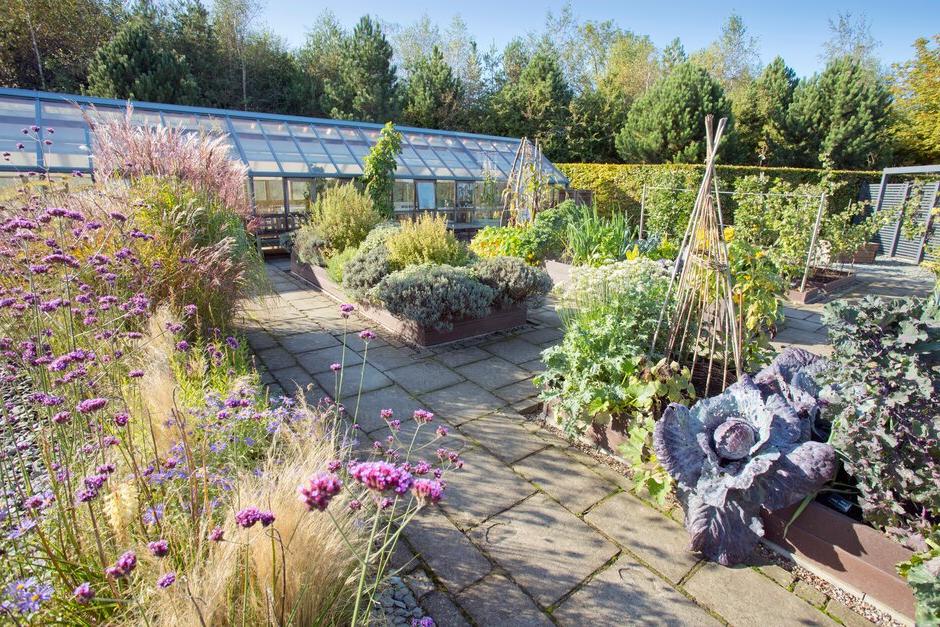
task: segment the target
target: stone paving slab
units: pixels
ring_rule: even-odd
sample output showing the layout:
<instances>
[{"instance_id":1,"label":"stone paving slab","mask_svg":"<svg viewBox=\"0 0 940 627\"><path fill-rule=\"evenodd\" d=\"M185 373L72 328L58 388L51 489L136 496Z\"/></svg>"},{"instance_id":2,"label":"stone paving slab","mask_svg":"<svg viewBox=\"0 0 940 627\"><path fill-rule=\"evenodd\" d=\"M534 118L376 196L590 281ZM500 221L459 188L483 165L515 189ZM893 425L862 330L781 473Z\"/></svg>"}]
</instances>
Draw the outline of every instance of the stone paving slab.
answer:
<instances>
[{"instance_id":1,"label":"stone paving slab","mask_svg":"<svg viewBox=\"0 0 940 627\"><path fill-rule=\"evenodd\" d=\"M761 627L769 625L837 625L837 623L811 605L750 568L727 568L714 563L706 563L683 585L684 589L696 599L735 625Z\"/></svg>"},{"instance_id":2,"label":"stone paving slab","mask_svg":"<svg viewBox=\"0 0 940 627\"><path fill-rule=\"evenodd\" d=\"M683 527L628 493L619 493L598 505L585 516L585 520L603 531L621 545L672 582L677 584L698 562L700 558L688 551L688 535Z\"/></svg>"},{"instance_id":3,"label":"stone paving slab","mask_svg":"<svg viewBox=\"0 0 940 627\"><path fill-rule=\"evenodd\" d=\"M410 420L415 410L423 408L423 404L396 384L388 387L363 393L359 400L359 408L357 422L366 433L386 427L386 421L380 417L380 410L387 408L392 409L394 418L404 421ZM351 415L355 407L355 401L351 406L346 409Z\"/></svg>"},{"instance_id":4,"label":"stone paving slab","mask_svg":"<svg viewBox=\"0 0 940 627\"><path fill-rule=\"evenodd\" d=\"M505 402L478 385L468 381L419 396L439 418L453 425L458 425L490 413L504 406Z\"/></svg>"},{"instance_id":5,"label":"stone paving slab","mask_svg":"<svg viewBox=\"0 0 940 627\"><path fill-rule=\"evenodd\" d=\"M539 494L474 529L470 537L544 608L551 606L572 590L582 581L618 554L619 549L582 521L543 494Z\"/></svg>"},{"instance_id":6,"label":"stone paving slab","mask_svg":"<svg viewBox=\"0 0 940 627\"><path fill-rule=\"evenodd\" d=\"M705 610L659 577L626 556L621 556L614 564L598 574L555 609L553 616L559 624L577 627L592 624L600 625L701 626L722 624Z\"/></svg>"},{"instance_id":7,"label":"stone paving slab","mask_svg":"<svg viewBox=\"0 0 940 627\"><path fill-rule=\"evenodd\" d=\"M311 351L323 349L340 345L340 342L330 334L323 331L313 331L309 332L304 332L281 338L280 342L283 348L297 355Z\"/></svg>"},{"instance_id":8,"label":"stone paving slab","mask_svg":"<svg viewBox=\"0 0 940 627\"><path fill-rule=\"evenodd\" d=\"M491 562L475 547L473 543L436 508L426 508L406 527L403 533L416 554L424 560L450 592L455 594L488 574L492 568Z\"/></svg>"},{"instance_id":9,"label":"stone paving slab","mask_svg":"<svg viewBox=\"0 0 940 627\"><path fill-rule=\"evenodd\" d=\"M362 362L361 356L357 353L347 348L345 354L341 345L337 345L322 349L304 353L297 356L297 360L306 370L312 374L316 374L329 372L333 363L344 363L348 366L352 365L356 365Z\"/></svg>"},{"instance_id":10,"label":"stone paving slab","mask_svg":"<svg viewBox=\"0 0 940 627\"><path fill-rule=\"evenodd\" d=\"M462 456L465 462L462 470L449 474L447 498L441 502L441 506L458 525L464 529L480 524L485 520L515 505L536 492L535 487L511 470L496 457L478 448L465 452Z\"/></svg>"},{"instance_id":11,"label":"stone paving slab","mask_svg":"<svg viewBox=\"0 0 940 627\"><path fill-rule=\"evenodd\" d=\"M487 416L462 424L460 430L485 447L494 455L504 462L510 464L546 447L546 444L531 437L531 433L521 423L510 419L500 413Z\"/></svg>"},{"instance_id":12,"label":"stone paving slab","mask_svg":"<svg viewBox=\"0 0 940 627\"><path fill-rule=\"evenodd\" d=\"M581 514L599 501L618 490L617 486L607 481L570 457L557 447L549 447L514 464L513 469L530 481L575 514Z\"/></svg>"},{"instance_id":13,"label":"stone paving slab","mask_svg":"<svg viewBox=\"0 0 940 627\"><path fill-rule=\"evenodd\" d=\"M366 364L348 365L344 369L342 379L342 387L339 393L339 400L347 405L354 404L361 385L361 391L366 392L386 387L392 384L392 380L373 366ZM337 383L335 372L325 372L313 376L318 384L330 394L334 394Z\"/></svg>"},{"instance_id":14,"label":"stone paving slab","mask_svg":"<svg viewBox=\"0 0 940 627\"><path fill-rule=\"evenodd\" d=\"M543 348L537 345L520 338L513 338L509 339L503 339L485 346L486 350L495 355L515 364L519 364L536 359L540 358Z\"/></svg>"},{"instance_id":15,"label":"stone paving slab","mask_svg":"<svg viewBox=\"0 0 940 627\"><path fill-rule=\"evenodd\" d=\"M418 395L426 393L452 385L463 381L463 377L452 370L434 361L422 361L384 371L389 377L410 393Z\"/></svg>"},{"instance_id":16,"label":"stone paving slab","mask_svg":"<svg viewBox=\"0 0 940 627\"><path fill-rule=\"evenodd\" d=\"M462 366L454 370L467 379L488 389L497 389L513 383L523 381L531 377L531 372L507 360L497 357L487 359Z\"/></svg>"},{"instance_id":17,"label":"stone paving slab","mask_svg":"<svg viewBox=\"0 0 940 627\"><path fill-rule=\"evenodd\" d=\"M502 574L493 574L458 595L457 600L473 618L478 625L510 627L551 626L555 623L513 582Z\"/></svg>"}]
</instances>

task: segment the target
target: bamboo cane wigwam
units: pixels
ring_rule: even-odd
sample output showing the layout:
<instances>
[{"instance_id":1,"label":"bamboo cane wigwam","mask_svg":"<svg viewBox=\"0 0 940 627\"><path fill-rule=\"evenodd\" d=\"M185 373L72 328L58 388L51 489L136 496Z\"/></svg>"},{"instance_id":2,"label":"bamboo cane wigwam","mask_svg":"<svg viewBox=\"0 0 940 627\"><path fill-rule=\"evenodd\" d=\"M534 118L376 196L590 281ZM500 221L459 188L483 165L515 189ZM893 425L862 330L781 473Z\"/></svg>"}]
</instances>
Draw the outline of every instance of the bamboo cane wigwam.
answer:
<instances>
[{"instance_id":1,"label":"bamboo cane wigwam","mask_svg":"<svg viewBox=\"0 0 940 627\"><path fill-rule=\"evenodd\" d=\"M650 347L651 354L689 367L696 387L706 396L725 388L742 374L741 351L741 335L734 303L720 201L714 176L718 147L727 124L727 118L720 119L715 130L711 114L705 120L707 149L706 168L670 279L667 296L660 314Z\"/></svg>"}]
</instances>

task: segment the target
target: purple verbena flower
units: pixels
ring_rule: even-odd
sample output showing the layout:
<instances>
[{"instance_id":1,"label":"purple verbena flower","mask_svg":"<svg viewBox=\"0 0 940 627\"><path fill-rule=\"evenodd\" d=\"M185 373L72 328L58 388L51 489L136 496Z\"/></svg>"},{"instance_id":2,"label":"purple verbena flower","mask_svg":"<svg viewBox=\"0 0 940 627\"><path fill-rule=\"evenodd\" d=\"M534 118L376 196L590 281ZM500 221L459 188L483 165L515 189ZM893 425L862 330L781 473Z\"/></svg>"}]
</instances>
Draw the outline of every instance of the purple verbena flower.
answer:
<instances>
[{"instance_id":1,"label":"purple verbena flower","mask_svg":"<svg viewBox=\"0 0 940 627\"><path fill-rule=\"evenodd\" d=\"M114 564L114 565L105 569L105 575L116 579L124 577L134 570L137 564L137 558L135 552L131 551L126 551Z\"/></svg>"},{"instance_id":2,"label":"purple verbena flower","mask_svg":"<svg viewBox=\"0 0 940 627\"><path fill-rule=\"evenodd\" d=\"M320 511L324 511L333 497L341 491L342 483L339 477L334 472L320 472L310 477L307 483L301 486L298 491L302 501L306 504L309 510L316 509Z\"/></svg>"},{"instance_id":3,"label":"purple verbena flower","mask_svg":"<svg viewBox=\"0 0 940 627\"><path fill-rule=\"evenodd\" d=\"M169 551L169 546L168 541L164 539L153 541L148 543L148 548L153 556L160 558L167 555Z\"/></svg>"},{"instance_id":4,"label":"purple verbena flower","mask_svg":"<svg viewBox=\"0 0 940 627\"><path fill-rule=\"evenodd\" d=\"M89 582L85 582L74 588L73 595L78 603L84 605L90 602L90 600L94 598L94 592L91 587Z\"/></svg>"},{"instance_id":5,"label":"purple verbena flower","mask_svg":"<svg viewBox=\"0 0 940 627\"><path fill-rule=\"evenodd\" d=\"M157 586L162 589L165 589L169 587L174 584L176 580L176 576L174 572L169 572L161 576L157 581Z\"/></svg>"}]
</instances>

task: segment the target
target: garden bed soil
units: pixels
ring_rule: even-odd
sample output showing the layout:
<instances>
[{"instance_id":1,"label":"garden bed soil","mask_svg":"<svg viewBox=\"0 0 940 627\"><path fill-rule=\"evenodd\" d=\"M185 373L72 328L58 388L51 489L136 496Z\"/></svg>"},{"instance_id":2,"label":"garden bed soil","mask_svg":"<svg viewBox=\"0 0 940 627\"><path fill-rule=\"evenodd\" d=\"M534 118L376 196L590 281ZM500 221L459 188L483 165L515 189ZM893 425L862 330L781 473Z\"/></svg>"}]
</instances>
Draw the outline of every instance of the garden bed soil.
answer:
<instances>
[{"instance_id":1,"label":"garden bed soil","mask_svg":"<svg viewBox=\"0 0 940 627\"><path fill-rule=\"evenodd\" d=\"M837 270L825 268L812 268L806 286L806 290L802 292L796 287L790 288L787 299L796 304L807 304L820 301L828 295L842 290L853 284L856 280L854 272Z\"/></svg>"},{"instance_id":2,"label":"garden bed soil","mask_svg":"<svg viewBox=\"0 0 940 627\"><path fill-rule=\"evenodd\" d=\"M438 345L506 330L525 325L527 317L527 307L520 307L498 310L483 318L474 318L455 321L451 330L438 330L432 327L426 327L411 321L398 318L383 308L367 304L357 303L356 307L360 314L374 321L406 342L425 347ZM340 303L351 302L347 295L328 275L326 269L301 262L292 253L291 258L291 272Z\"/></svg>"},{"instance_id":3,"label":"garden bed soil","mask_svg":"<svg viewBox=\"0 0 940 627\"><path fill-rule=\"evenodd\" d=\"M764 515L765 541L769 546L815 575L859 597L864 601L889 614L902 623L911 623L914 615L914 599L908 584L896 573L896 564L910 559L912 553L882 533L817 502L811 502L783 535L785 529L797 506ZM592 425L581 437L581 441L618 456L618 448L627 438L627 425L621 420L614 420L606 425ZM543 418L549 424L557 424L558 404L544 403Z\"/></svg>"},{"instance_id":4,"label":"garden bed soil","mask_svg":"<svg viewBox=\"0 0 940 627\"><path fill-rule=\"evenodd\" d=\"M798 506L764 514L765 541L777 551L792 558L795 562L820 577L861 597L868 603L887 612L902 622L912 623L914 615L914 599L910 586L897 574L896 564L910 559L912 552L882 533L817 502L811 502L799 516L786 528Z\"/></svg>"}]
</instances>

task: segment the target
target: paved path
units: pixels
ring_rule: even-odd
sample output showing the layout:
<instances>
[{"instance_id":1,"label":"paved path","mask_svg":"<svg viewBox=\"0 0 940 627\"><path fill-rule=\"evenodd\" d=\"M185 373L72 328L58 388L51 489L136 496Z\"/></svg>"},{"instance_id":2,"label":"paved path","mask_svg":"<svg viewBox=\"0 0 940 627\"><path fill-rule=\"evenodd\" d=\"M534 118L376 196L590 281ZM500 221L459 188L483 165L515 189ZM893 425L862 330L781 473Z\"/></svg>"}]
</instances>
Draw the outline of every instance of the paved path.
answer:
<instances>
[{"instance_id":1,"label":"paved path","mask_svg":"<svg viewBox=\"0 0 940 627\"><path fill-rule=\"evenodd\" d=\"M409 574L405 577L424 608L441 625L718 625L837 625L835 618L848 625L869 624L835 599L830 599L777 566L723 568L703 561L686 550L687 540L679 511L661 511L632 492L629 480L546 431L520 413L535 406L536 391L530 379L541 367L539 353L562 337L554 310L544 308L530 312L529 323L518 330L434 349L416 350L402 345L364 321L351 317L350 329L372 328L381 334L369 347L359 419L370 439L383 439L386 428L378 416L380 408L391 407L400 416L425 406L451 427L448 447L463 447L464 469L453 475L442 507L427 508L406 530L407 542L397 560ZM334 388L330 364L339 360L343 323L335 302L286 273L286 263L277 260L267 267L277 294L248 308L248 338L260 361L264 381L275 393L314 383L313 397ZM356 338L347 357L347 399L358 384L363 348Z\"/></svg>"},{"instance_id":2,"label":"paved path","mask_svg":"<svg viewBox=\"0 0 940 627\"><path fill-rule=\"evenodd\" d=\"M859 281L822 302L805 305L789 305L784 307L785 321L773 342L778 349L790 345L798 346L819 354L826 355L832 353L826 337L826 329L821 320L821 314L826 303L836 298L858 299L866 295L893 297L913 295L924 296L929 295L934 284L933 274L921 267L901 260L879 259L873 264L857 264L853 268Z\"/></svg>"}]
</instances>

